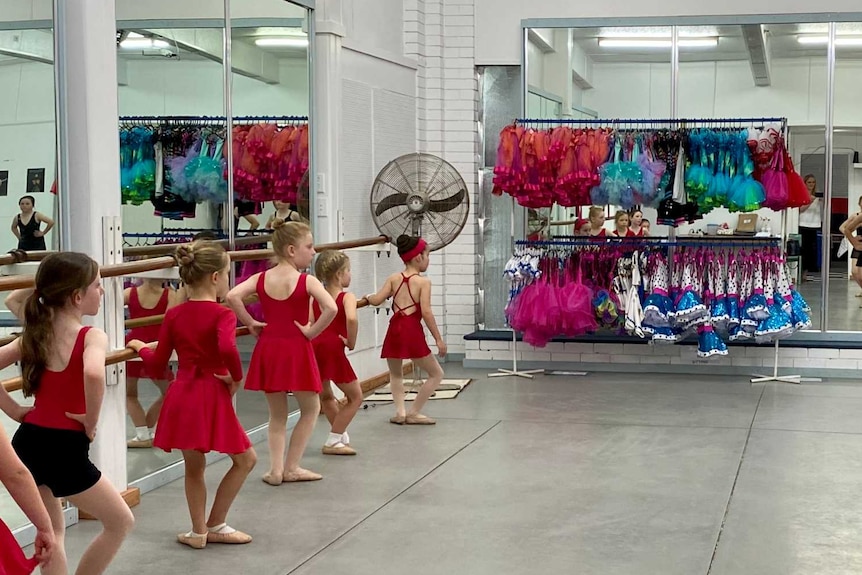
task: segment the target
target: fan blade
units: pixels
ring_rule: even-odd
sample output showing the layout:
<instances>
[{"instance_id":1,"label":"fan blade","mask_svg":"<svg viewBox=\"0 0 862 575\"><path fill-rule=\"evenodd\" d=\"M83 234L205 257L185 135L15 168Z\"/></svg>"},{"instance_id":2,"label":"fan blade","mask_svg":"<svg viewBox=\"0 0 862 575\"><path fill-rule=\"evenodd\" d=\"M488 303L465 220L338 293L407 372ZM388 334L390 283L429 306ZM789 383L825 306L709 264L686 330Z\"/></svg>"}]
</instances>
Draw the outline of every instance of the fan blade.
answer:
<instances>
[{"instance_id":1,"label":"fan blade","mask_svg":"<svg viewBox=\"0 0 862 575\"><path fill-rule=\"evenodd\" d=\"M457 192L448 198L437 200L431 200L430 202L429 210L435 212L444 212L453 210L461 204L467 192L466 189L462 189Z\"/></svg>"},{"instance_id":2,"label":"fan blade","mask_svg":"<svg viewBox=\"0 0 862 575\"><path fill-rule=\"evenodd\" d=\"M375 210L375 214L378 216L382 215L384 212L400 205L405 205L408 197L408 193L396 193L388 196L382 199L378 204Z\"/></svg>"}]
</instances>

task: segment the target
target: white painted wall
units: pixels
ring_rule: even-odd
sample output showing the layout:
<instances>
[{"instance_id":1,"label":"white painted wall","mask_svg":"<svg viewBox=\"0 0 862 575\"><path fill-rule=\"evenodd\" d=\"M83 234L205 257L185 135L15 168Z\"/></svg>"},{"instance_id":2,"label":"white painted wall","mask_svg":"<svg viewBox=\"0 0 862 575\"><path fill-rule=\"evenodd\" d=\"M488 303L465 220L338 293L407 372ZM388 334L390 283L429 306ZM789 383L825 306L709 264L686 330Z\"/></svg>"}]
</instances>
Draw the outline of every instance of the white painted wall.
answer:
<instances>
[{"instance_id":1,"label":"white painted wall","mask_svg":"<svg viewBox=\"0 0 862 575\"><path fill-rule=\"evenodd\" d=\"M785 0L780 3L756 3L745 0L728 0L718 3L701 0L669 0L662 2L639 2L631 0L608 0L604 2L573 2L569 0L543 0L539 2L529 2L522 0L474 0L475 6L476 40L476 65L519 65L521 60L520 23L523 18L569 18L573 19L596 18L672 17L683 16L732 16L748 14L833 12L856 12L861 9L858 0L826 0L815 5L807 0Z\"/></svg>"}]
</instances>

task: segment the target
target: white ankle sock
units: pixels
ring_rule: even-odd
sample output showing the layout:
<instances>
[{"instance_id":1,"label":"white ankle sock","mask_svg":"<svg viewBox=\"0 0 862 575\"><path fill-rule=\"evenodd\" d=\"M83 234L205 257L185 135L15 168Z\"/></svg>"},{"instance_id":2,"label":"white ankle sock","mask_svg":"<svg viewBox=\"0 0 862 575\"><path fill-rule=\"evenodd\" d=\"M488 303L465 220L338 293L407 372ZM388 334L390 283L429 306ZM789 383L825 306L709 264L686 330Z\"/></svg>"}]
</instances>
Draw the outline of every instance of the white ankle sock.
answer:
<instances>
[{"instance_id":1,"label":"white ankle sock","mask_svg":"<svg viewBox=\"0 0 862 575\"><path fill-rule=\"evenodd\" d=\"M135 430L136 435L136 439L142 441L148 440L151 438L149 430L145 425L140 427L136 427Z\"/></svg>"},{"instance_id":2,"label":"white ankle sock","mask_svg":"<svg viewBox=\"0 0 862 575\"><path fill-rule=\"evenodd\" d=\"M341 441L346 445L349 445L350 443L350 439L347 432L345 431L342 435Z\"/></svg>"},{"instance_id":3,"label":"white ankle sock","mask_svg":"<svg viewBox=\"0 0 862 575\"><path fill-rule=\"evenodd\" d=\"M338 434L330 432L327 440L325 443L326 446L333 446L339 443L343 442L342 434Z\"/></svg>"},{"instance_id":4,"label":"white ankle sock","mask_svg":"<svg viewBox=\"0 0 862 575\"><path fill-rule=\"evenodd\" d=\"M236 532L236 530L225 523L212 527L209 527L208 530L210 533L223 534L230 534Z\"/></svg>"},{"instance_id":5,"label":"white ankle sock","mask_svg":"<svg viewBox=\"0 0 862 575\"><path fill-rule=\"evenodd\" d=\"M155 434L155 430L156 428L155 426L148 428L150 438L154 438Z\"/></svg>"},{"instance_id":6,"label":"white ankle sock","mask_svg":"<svg viewBox=\"0 0 862 575\"><path fill-rule=\"evenodd\" d=\"M196 537L201 538L199 537L204 537L208 534L205 533L201 534L196 533L192 530L187 533L186 532L186 537Z\"/></svg>"}]
</instances>

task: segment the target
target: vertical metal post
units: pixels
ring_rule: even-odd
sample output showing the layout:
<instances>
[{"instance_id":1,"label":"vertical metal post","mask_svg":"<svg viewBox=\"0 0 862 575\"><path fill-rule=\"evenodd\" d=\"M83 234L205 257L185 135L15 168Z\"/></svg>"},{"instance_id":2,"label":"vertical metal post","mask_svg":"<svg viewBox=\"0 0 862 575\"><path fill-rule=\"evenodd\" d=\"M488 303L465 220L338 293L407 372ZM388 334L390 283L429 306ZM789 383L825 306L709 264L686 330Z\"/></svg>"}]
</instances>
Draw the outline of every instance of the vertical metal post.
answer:
<instances>
[{"instance_id":1,"label":"vertical metal post","mask_svg":"<svg viewBox=\"0 0 862 575\"><path fill-rule=\"evenodd\" d=\"M55 0L53 4L53 27L55 103L56 161L57 198L58 212L55 216L59 229L55 232L59 237L59 250L69 250L71 243L71 208L70 195L67 186L66 177L68 173L69 151L67 101L66 63L67 57L64 47L67 43L65 39L67 34L65 26L67 9L66 3L60 0Z\"/></svg>"},{"instance_id":2,"label":"vertical metal post","mask_svg":"<svg viewBox=\"0 0 862 575\"><path fill-rule=\"evenodd\" d=\"M476 216L477 226L477 237L475 246L477 255L477 279L476 288L477 292L476 323L477 329L484 329L485 319L485 255L484 242L487 205L484 196L485 156L484 127L484 81L485 71L481 70L477 74L479 100L482 104L478 106L477 113L478 152L477 157L478 168L476 172L477 184Z\"/></svg>"},{"instance_id":3,"label":"vertical metal post","mask_svg":"<svg viewBox=\"0 0 862 575\"><path fill-rule=\"evenodd\" d=\"M234 251L236 234L234 212L234 173L233 140L232 134L233 122L232 99L232 43L231 0L223 0L224 18L223 65L224 80L223 91L226 137L225 135L226 157L228 166L227 175L227 200L223 214L227 222L229 249ZM232 271L235 266L231 266Z\"/></svg>"},{"instance_id":4,"label":"vertical metal post","mask_svg":"<svg viewBox=\"0 0 862 575\"><path fill-rule=\"evenodd\" d=\"M831 210L833 167L833 161L834 95L835 72L836 56L835 48L836 32L836 22L830 22L828 30L827 67L826 127L825 134L825 175L823 205L821 227L821 324L820 329L824 332L828 330L829 299L828 295L831 251Z\"/></svg>"},{"instance_id":5,"label":"vertical metal post","mask_svg":"<svg viewBox=\"0 0 862 575\"><path fill-rule=\"evenodd\" d=\"M318 230L318 221L317 182L318 148L317 104L315 96L315 83L316 79L315 68L314 47L316 43L316 30L314 10L308 8L306 12L308 41L307 56L309 96L308 119L309 154L309 189L308 193L309 211L309 221L313 223L313 231L317 236ZM329 182L327 192L335 190L336 182ZM328 206L332 213L337 213L336 206ZM336 236L335 241L341 241L341 236L337 233L341 230L336 230Z\"/></svg>"}]
</instances>

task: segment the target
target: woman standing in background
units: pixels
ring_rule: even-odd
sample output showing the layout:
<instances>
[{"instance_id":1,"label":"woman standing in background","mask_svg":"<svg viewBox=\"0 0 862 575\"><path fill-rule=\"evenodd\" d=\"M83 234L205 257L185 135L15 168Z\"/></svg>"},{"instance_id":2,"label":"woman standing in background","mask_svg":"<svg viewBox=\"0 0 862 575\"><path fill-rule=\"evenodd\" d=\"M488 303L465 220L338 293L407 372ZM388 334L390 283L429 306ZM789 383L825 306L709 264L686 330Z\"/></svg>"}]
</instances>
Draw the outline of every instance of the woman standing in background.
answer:
<instances>
[{"instance_id":1,"label":"woman standing in background","mask_svg":"<svg viewBox=\"0 0 862 575\"><path fill-rule=\"evenodd\" d=\"M805 206L800 207L799 228L801 239L801 255L803 271L803 282L813 279L807 273L820 273L820 267L817 260L817 232L822 229L822 219L823 207L822 194L816 191L817 183L814 174L807 174L804 179L811 198L811 203Z\"/></svg>"}]
</instances>

